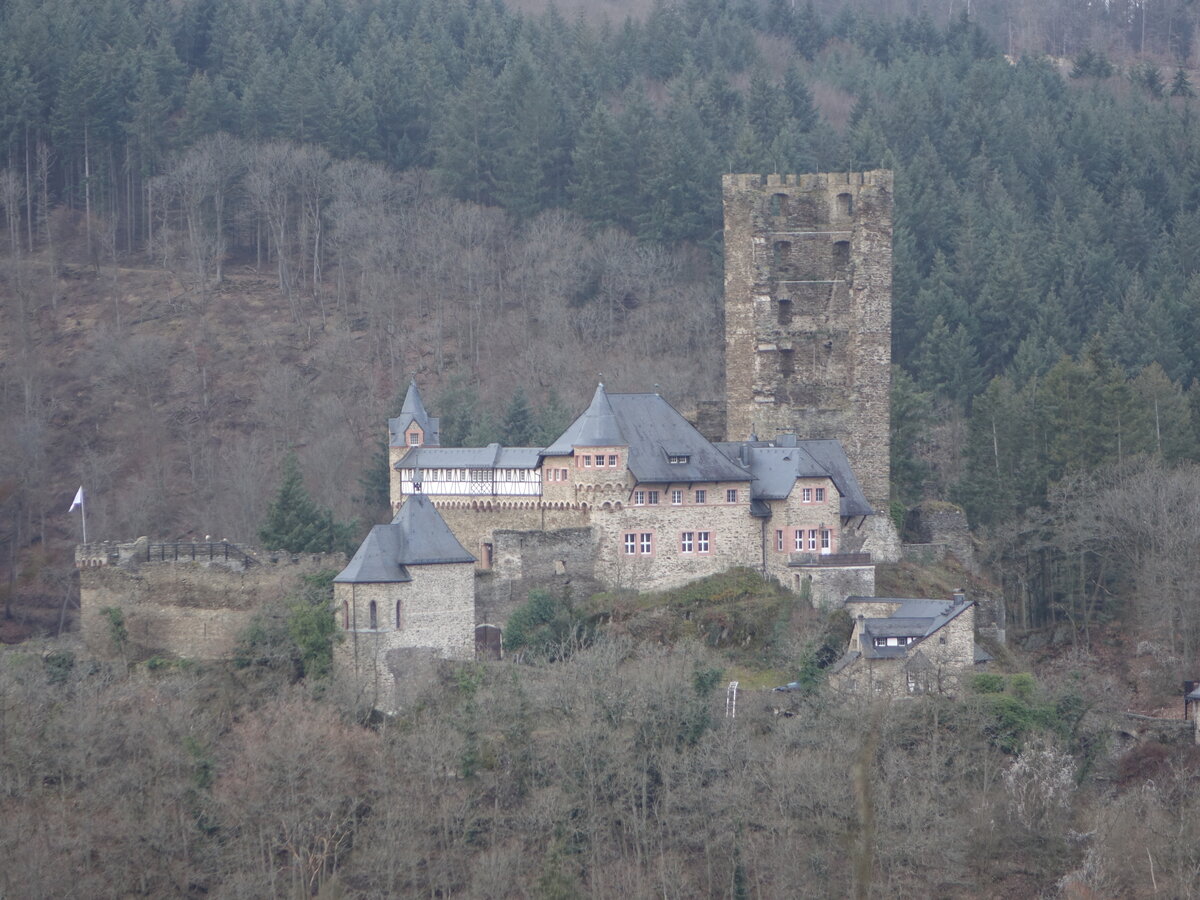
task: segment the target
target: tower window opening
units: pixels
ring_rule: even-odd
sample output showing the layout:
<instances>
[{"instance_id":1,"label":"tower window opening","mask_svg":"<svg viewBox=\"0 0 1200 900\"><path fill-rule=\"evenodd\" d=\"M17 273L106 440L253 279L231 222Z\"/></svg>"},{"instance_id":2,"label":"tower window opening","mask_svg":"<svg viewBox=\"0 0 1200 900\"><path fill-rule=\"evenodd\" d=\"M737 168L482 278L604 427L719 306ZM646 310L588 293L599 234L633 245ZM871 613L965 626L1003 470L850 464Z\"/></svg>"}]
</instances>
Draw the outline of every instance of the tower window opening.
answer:
<instances>
[{"instance_id":1,"label":"tower window opening","mask_svg":"<svg viewBox=\"0 0 1200 900\"><path fill-rule=\"evenodd\" d=\"M372 600L369 604L369 620L370 624L369 627L373 630L378 629L377 618L377 606L376 601Z\"/></svg>"},{"instance_id":2,"label":"tower window opening","mask_svg":"<svg viewBox=\"0 0 1200 900\"><path fill-rule=\"evenodd\" d=\"M849 265L850 245L849 241L836 241L832 247L832 262L836 270L844 270Z\"/></svg>"},{"instance_id":3,"label":"tower window opening","mask_svg":"<svg viewBox=\"0 0 1200 900\"><path fill-rule=\"evenodd\" d=\"M792 322L793 308L793 300L789 297L780 297L778 301L777 316L779 325L788 325Z\"/></svg>"},{"instance_id":4,"label":"tower window opening","mask_svg":"<svg viewBox=\"0 0 1200 900\"><path fill-rule=\"evenodd\" d=\"M794 352L790 349L782 349L778 351L779 367L779 373L781 377L791 377L794 372Z\"/></svg>"},{"instance_id":5,"label":"tower window opening","mask_svg":"<svg viewBox=\"0 0 1200 900\"><path fill-rule=\"evenodd\" d=\"M788 264L791 251L791 243L786 241L776 241L773 246L773 266L778 271Z\"/></svg>"},{"instance_id":6,"label":"tower window opening","mask_svg":"<svg viewBox=\"0 0 1200 900\"><path fill-rule=\"evenodd\" d=\"M770 196L770 215L777 217L781 217L787 215L787 197L785 194L777 193Z\"/></svg>"},{"instance_id":7,"label":"tower window opening","mask_svg":"<svg viewBox=\"0 0 1200 900\"><path fill-rule=\"evenodd\" d=\"M837 206L839 214L844 217L849 217L853 215L853 196L849 193L842 193L837 195Z\"/></svg>"}]
</instances>

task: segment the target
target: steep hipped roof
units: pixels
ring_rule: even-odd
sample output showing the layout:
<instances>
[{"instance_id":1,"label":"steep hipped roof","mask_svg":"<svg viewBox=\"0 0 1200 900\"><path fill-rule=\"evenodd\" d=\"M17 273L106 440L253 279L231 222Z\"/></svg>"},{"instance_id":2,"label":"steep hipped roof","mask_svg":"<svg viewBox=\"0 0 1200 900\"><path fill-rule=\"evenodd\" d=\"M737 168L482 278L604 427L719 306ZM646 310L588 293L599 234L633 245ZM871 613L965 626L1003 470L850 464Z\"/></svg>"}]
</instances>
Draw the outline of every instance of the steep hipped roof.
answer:
<instances>
[{"instance_id":1,"label":"steep hipped roof","mask_svg":"<svg viewBox=\"0 0 1200 900\"><path fill-rule=\"evenodd\" d=\"M396 464L396 469L411 468L433 469L438 468L536 468L542 451L538 448L518 448L504 447L496 442L482 448L460 448L424 447L411 449Z\"/></svg>"},{"instance_id":2,"label":"steep hipped roof","mask_svg":"<svg viewBox=\"0 0 1200 900\"><path fill-rule=\"evenodd\" d=\"M406 443L405 432L414 420L424 432L424 445L437 447L440 443L440 418L428 416L414 378L408 387L399 417L388 419L389 429L389 437L391 445L398 446Z\"/></svg>"},{"instance_id":3,"label":"steep hipped roof","mask_svg":"<svg viewBox=\"0 0 1200 900\"><path fill-rule=\"evenodd\" d=\"M348 565L333 581L341 583L405 582L412 580L406 566L474 562L474 558L455 537L432 503L424 494L411 495L390 524L374 526Z\"/></svg>"},{"instance_id":4,"label":"steep hipped roof","mask_svg":"<svg viewBox=\"0 0 1200 900\"><path fill-rule=\"evenodd\" d=\"M729 459L746 461L753 476L752 498L759 500L782 500L788 497L798 478L826 477L832 480L840 496L840 515L847 518L874 514L873 510L863 494L840 442L833 440L797 440L791 435L782 436L774 442L728 442L717 445Z\"/></svg>"},{"instance_id":5,"label":"steep hipped roof","mask_svg":"<svg viewBox=\"0 0 1200 900\"><path fill-rule=\"evenodd\" d=\"M577 448L628 446L628 468L640 483L694 483L751 481L751 475L741 466L723 454L657 393L607 394L600 384L589 407L552 445L542 452L542 456L571 455Z\"/></svg>"}]
</instances>

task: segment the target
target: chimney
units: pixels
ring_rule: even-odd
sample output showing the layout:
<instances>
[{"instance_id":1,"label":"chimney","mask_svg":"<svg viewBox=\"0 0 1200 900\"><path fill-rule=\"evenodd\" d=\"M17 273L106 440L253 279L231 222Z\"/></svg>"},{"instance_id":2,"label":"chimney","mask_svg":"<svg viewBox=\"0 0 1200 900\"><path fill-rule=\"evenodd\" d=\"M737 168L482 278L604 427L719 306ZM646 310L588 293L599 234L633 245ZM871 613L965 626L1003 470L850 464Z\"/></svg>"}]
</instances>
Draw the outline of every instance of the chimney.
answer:
<instances>
[{"instance_id":1,"label":"chimney","mask_svg":"<svg viewBox=\"0 0 1200 900\"><path fill-rule=\"evenodd\" d=\"M961 589L957 589L953 593L952 597L954 606L960 606L966 602L966 597L965 590Z\"/></svg>"}]
</instances>

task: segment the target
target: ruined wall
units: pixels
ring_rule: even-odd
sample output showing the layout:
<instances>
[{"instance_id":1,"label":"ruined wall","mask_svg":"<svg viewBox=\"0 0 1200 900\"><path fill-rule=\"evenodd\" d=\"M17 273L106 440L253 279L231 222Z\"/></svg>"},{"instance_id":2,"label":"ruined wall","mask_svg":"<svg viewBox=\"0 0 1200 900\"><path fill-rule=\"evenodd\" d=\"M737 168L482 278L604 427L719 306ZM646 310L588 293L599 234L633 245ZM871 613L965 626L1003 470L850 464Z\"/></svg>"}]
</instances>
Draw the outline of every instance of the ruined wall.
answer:
<instances>
[{"instance_id":1,"label":"ruined wall","mask_svg":"<svg viewBox=\"0 0 1200 900\"><path fill-rule=\"evenodd\" d=\"M889 491L890 445L889 441L891 310L892 172L879 170L870 172L803 175L725 175L723 181L725 225L726 438L731 441L789 431L807 439L840 439L868 499L878 510L886 509Z\"/></svg>"},{"instance_id":2,"label":"ruined wall","mask_svg":"<svg viewBox=\"0 0 1200 900\"><path fill-rule=\"evenodd\" d=\"M263 555L257 564L247 565L199 561L138 561L136 555L127 554L119 566L100 563L109 553L85 552L76 556L80 569L81 632L89 651L101 657L116 656L121 649L113 643L110 621L103 611L111 607L121 611L128 636L127 655L136 660L160 653L200 659L218 659L230 656L240 635L264 604L290 595L298 589L301 575L345 567L346 559L343 554ZM137 544L111 545L114 557L120 558L118 547L131 548Z\"/></svg>"},{"instance_id":3,"label":"ruined wall","mask_svg":"<svg viewBox=\"0 0 1200 900\"><path fill-rule=\"evenodd\" d=\"M360 693L377 709L395 713L427 684L436 659L471 659L474 655L475 604L473 567L466 563L407 567L413 581L400 583L334 584L335 617L346 639L335 646L335 667L340 676L352 679ZM376 611L375 626L371 628L370 605L374 601Z\"/></svg>"},{"instance_id":4,"label":"ruined wall","mask_svg":"<svg viewBox=\"0 0 1200 900\"><path fill-rule=\"evenodd\" d=\"M906 534L918 545L941 545L947 552L951 553L970 571L977 571L974 550L974 546L965 512L959 507L948 502L927 500L909 511L905 524ZM906 559L909 552L907 543L905 549Z\"/></svg>"},{"instance_id":5,"label":"ruined wall","mask_svg":"<svg viewBox=\"0 0 1200 900\"><path fill-rule=\"evenodd\" d=\"M848 596L869 596L875 593L875 567L871 565L859 566L818 566L794 567L773 573L782 585L808 598L812 606L819 609L833 609L842 604Z\"/></svg>"}]
</instances>

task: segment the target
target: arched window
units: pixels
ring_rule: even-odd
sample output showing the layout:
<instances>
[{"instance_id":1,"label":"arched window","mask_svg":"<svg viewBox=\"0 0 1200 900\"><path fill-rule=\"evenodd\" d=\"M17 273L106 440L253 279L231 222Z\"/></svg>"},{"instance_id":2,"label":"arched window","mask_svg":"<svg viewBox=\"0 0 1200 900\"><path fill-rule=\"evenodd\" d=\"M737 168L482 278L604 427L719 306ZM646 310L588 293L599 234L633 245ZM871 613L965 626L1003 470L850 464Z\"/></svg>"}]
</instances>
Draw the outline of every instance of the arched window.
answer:
<instances>
[{"instance_id":1,"label":"arched window","mask_svg":"<svg viewBox=\"0 0 1200 900\"><path fill-rule=\"evenodd\" d=\"M402 618L401 601L397 599L395 606L395 627L399 630L402 626Z\"/></svg>"},{"instance_id":2,"label":"arched window","mask_svg":"<svg viewBox=\"0 0 1200 900\"><path fill-rule=\"evenodd\" d=\"M369 627L373 630L377 629L378 626L377 621L377 606L376 602L372 600L369 604Z\"/></svg>"}]
</instances>

